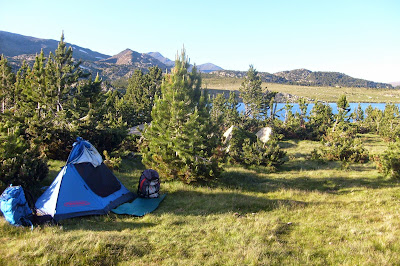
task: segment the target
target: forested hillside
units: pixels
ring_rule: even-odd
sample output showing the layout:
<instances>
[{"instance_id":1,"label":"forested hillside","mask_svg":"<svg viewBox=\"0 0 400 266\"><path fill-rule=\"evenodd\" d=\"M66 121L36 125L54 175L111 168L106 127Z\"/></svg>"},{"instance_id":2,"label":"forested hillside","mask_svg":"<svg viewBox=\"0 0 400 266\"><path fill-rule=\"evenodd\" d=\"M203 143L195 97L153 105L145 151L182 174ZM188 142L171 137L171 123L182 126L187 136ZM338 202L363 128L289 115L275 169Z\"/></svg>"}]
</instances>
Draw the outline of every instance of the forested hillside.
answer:
<instances>
[{"instance_id":1,"label":"forested hillside","mask_svg":"<svg viewBox=\"0 0 400 266\"><path fill-rule=\"evenodd\" d=\"M375 82L351 77L345 74L337 72L323 72L319 71L315 72L305 69L297 69L295 70L278 72L273 74L265 72L260 72L259 75L263 82L271 83L288 84L307 86L321 86L344 87L352 87L375 88L379 88L392 89L393 87L391 84ZM228 77L243 78L247 73L243 71L232 71L222 70L209 73L215 77Z\"/></svg>"}]
</instances>

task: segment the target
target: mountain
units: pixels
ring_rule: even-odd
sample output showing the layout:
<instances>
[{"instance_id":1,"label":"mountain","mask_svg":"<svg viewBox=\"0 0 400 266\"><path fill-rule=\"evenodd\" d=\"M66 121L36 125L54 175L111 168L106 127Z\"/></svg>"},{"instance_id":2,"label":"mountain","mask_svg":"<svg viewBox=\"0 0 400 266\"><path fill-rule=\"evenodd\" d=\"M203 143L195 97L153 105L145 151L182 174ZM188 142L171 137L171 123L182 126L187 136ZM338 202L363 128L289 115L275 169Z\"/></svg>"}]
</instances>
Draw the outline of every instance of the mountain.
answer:
<instances>
[{"instance_id":1,"label":"mountain","mask_svg":"<svg viewBox=\"0 0 400 266\"><path fill-rule=\"evenodd\" d=\"M147 53L147 54L156 59L162 63L169 67L173 67L175 65L175 61L173 61L163 56L161 53L157 52L151 52Z\"/></svg>"},{"instance_id":2,"label":"mountain","mask_svg":"<svg viewBox=\"0 0 400 266\"><path fill-rule=\"evenodd\" d=\"M207 73L213 72L214 71L223 70L222 68L218 66L211 63L206 63L204 64L198 65L197 68L200 72Z\"/></svg>"},{"instance_id":3,"label":"mountain","mask_svg":"<svg viewBox=\"0 0 400 266\"><path fill-rule=\"evenodd\" d=\"M391 82L389 83L393 86L400 86L400 81L396 81L398 82Z\"/></svg>"},{"instance_id":4,"label":"mountain","mask_svg":"<svg viewBox=\"0 0 400 266\"><path fill-rule=\"evenodd\" d=\"M161 62L167 66L171 68L174 67L175 64L176 63L168 58L164 57L161 53L157 52L148 52L150 53L146 53ZM205 73L209 73L214 71L223 70L222 68L214 64L210 63L204 63L206 64L197 65L197 68L200 72ZM188 69L191 70L191 68ZM192 66L194 65L189 65Z\"/></svg>"},{"instance_id":5,"label":"mountain","mask_svg":"<svg viewBox=\"0 0 400 266\"><path fill-rule=\"evenodd\" d=\"M273 74L265 72L259 72L262 81L271 83L290 84L309 86L321 86L344 87L354 87L377 88L394 88L391 84L375 82L351 77L345 74L337 72L323 72L319 71L315 72L305 69L294 69L296 70L278 72ZM223 70L221 71L214 71L209 73L212 75L222 77L230 77L241 78L245 77L247 72L243 71L231 71Z\"/></svg>"},{"instance_id":6,"label":"mountain","mask_svg":"<svg viewBox=\"0 0 400 266\"><path fill-rule=\"evenodd\" d=\"M130 65L135 66L139 68L147 68L158 65L161 69L165 70L168 67L164 64L158 60L151 56L145 53L139 53L130 49L126 49L118 54L113 56L106 59L100 60L100 62L113 63L111 64L122 65Z\"/></svg>"},{"instance_id":7,"label":"mountain","mask_svg":"<svg viewBox=\"0 0 400 266\"><path fill-rule=\"evenodd\" d=\"M295 69L297 70L285 71L274 73L274 75L281 77L289 81L296 82L305 82L309 76L312 72L312 71L305 69Z\"/></svg>"},{"instance_id":8,"label":"mountain","mask_svg":"<svg viewBox=\"0 0 400 266\"><path fill-rule=\"evenodd\" d=\"M128 49L125 50L116 55L111 56L93 51L73 44L67 43L67 47L71 46L73 50L73 58L82 60L81 68L93 74L97 73L105 80L114 80L122 78L129 78L136 69L141 69L146 72L149 67L158 66L163 70L169 69L174 66L174 61L162 56L159 52L141 53ZM358 87L381 88L394 88L391 84L375 82L351 77L345 74L337 72L324 72L318 71L314 72L306 69L298 69L294 70L278 72L273 74L265 72L258 72L264 82L287 84L295 84L311 86L335 86ZM36 38L8 32L0 31L0 55L3 54L7 59L15 71L18 70L24 60L29 64L33 65L36 54L43 50L46 55L56 50L59 41ZM197 66L198 70L215 76L226 77L233 77L242 78L246 76L246 71L235 71L223 70L222 68L211 63L208 63Z\"/></svg>"},{"instance_id":9,"label":"mountain","mask_svg":"<svg viewBox=\"0 0 400 266\"><path fill-rule=\"evenodd\" d=\"M318 71L314 72L306 69L297 69L295 70L278 72L273 74L286 79L291 82L302 85L325 86L361 87L374 88L394 88L391 84L375 82L362 79L354 78L345 74L337 72L324 72Z\"/></svg>"},{"instance_id":10,"label":"mountain","mask_svg":"<svg viewBox=\"0 0 400 266\"><path fill-rule=\"evenodd\" d=\"M274 83L287 84L291 82L285 78L277 76L273 74L266 72L258 72L258 73L261 78L262 82ZM247 71L242 71L222 70L218 70L220 71L215 71L208 73L211 75L221 77L227 77L242 78L246 77L247 73Z\"/></svg>"},{"instance_id":11,"label":"mountain","mask_svg":"<svg viewBox=\"0 0 400 266\"><path fill-rule=\"evenodd\" d=\"M3 31L0 31L0 54L4 54L5 56L10 57L25 55L32 55L39 54L43 48L44 55L47 55L56 50L59 41L46 39L41 39L22 35ZM111 56L96 52L92 51L92 50L68 43L67 42L67 47L71 46L73 49L73 57L77 59L95 61L107 58Z\"/></svg>"}]
</instances>

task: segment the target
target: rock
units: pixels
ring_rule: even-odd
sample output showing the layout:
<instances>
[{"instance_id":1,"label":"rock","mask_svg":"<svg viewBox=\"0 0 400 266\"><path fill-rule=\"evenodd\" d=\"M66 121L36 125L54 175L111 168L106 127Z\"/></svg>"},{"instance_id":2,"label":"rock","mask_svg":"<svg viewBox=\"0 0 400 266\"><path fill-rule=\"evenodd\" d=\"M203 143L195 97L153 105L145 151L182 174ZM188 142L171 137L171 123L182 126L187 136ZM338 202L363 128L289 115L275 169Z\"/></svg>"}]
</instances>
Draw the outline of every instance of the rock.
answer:
<instances>
[{"instance_id":1,"label":"rock","mask_svg":"<svg viewBox=\"0 0 400 266\"><path fill-rule=\"evenodd\" d=\"M132 135L142 136L142 133L140 133L144 130L144 126L147 124L141 124L136 126L135 126L129 129L129 133L127 134Z\"/></svg>"},{"instance_id":2,"label":"rock","mask_svg":"<svg viewBox=\"0 0 400 266\"><path fill-rule=\"evenodd\" d=\"M234 128L235 128L237 127L232 125L228 130L227 129L223 135L224 139L224 144L227 144L231 139L233 135L232 132Z\"/></svg>"},{"instance_id":3,"label":"rock","mask_svg":"<svg viewBox=\"0 0 400 266\"><path fill-rule=\"evenodd\" d=\"M271 127L263 127L265 128L261 128L256 134L256 135L263 143L267 143L271 137L273 133Z\"/></svg>"}]
</instances>

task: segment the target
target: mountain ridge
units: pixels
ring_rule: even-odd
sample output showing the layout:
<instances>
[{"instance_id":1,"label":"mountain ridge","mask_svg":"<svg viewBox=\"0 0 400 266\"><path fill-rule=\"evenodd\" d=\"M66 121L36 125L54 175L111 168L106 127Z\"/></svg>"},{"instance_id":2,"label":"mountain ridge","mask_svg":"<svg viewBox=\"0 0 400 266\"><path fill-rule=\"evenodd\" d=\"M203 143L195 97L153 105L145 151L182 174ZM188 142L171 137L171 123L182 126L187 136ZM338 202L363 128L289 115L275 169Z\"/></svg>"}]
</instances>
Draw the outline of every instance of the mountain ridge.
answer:
<instances>
[{"instance_id":1,"label":"mountain ridge","mask_svg":"<svg viewBox=\"0 0 400 266\"><path fill-rule=\"evenodd\" d=\"M47 56L50 52L54 52L58 45L59 41L48 39L43 39L4 31L0 31L0 54L4 54L5 56L10 57L19 56L23 54L39 54L42 50ZM72 47L73 51L74 58L84 60L90 60L94 61L104 59L111 56L104 54L90 50L90 49L81 47L77 45L66 43L68 47Z\"/></svg>"},{"instance_id":2,"label":"mountain ridge","mask_svg":"<svg viewBox=\"0 0 400 266\"><path fill-rule=\"evenodd\" d=\"M163 56L159 52L141 53L128 48L115 55L111 56L90 50L90 49L81 47L77 45L66 42L67 47L72 47L73 51L73 57L78 60L99 62L106 63L136 67L136 68L143 69L154 66L158 66L163 70L172 68L175 64L175 62ZM31 60L32 55L39 54L42 49L46 57L50 52L54 52L58 45L59 41L47 39L38 38L4 31L0 31L0 54L4 54L6 57L13 58L15 63L19 60ZM213 64L207 63L208 64L199 65L198 68L201 72L209 72L223 69ZM133 71L128 71L129 73Z\"/></svg>"},{"instance_id":3,"label":"mountain ridge","mask_svg":"<svg viewBox=\"0 0 400 266\"><path fill-rule=\"evenodd\" d=\"M158 66L163 70L168 70L174 66L175 62L163 56L160 52L140 53L128 48L113 56L100 53L74 44L66 43L68 47L72 47L74 59L82 60L82 68L92 73L98 73L102 78L112 80L123 78L129 78L136 69L140 69L144 71L153 66ZM351 77L345 74L338 72L332 72L312 71L304 69L299 69L277 72L272 74L267 72L258 72L261 78L264 82L287 84L294 84L310 86L338 86L357 87L380 88L393 88L392 84L375 82ZM43 50L46 55L55 51L58 45L59 41L47 39L42 39L4 31L0 31L0 53L7 57L12 66L17 70L24 60L33 63L36 54ZM243 71L225 70L211 63L206 63L196 66L199 71L222 77L231 77L244 78L247 72Z\"/></svg>"},{"instance_id":4,"label":"mountain ridge","mask_svg":"<svg viewBox=\"0 0 400 266\"><path fill-rule=\"evenodd\" d=\"M393 84L375 82L351 77L345 74L338 72L331 72L313 71L302 68L303 69L299 69L277 72L272 74L267 72L257 72L263 82L295 85L308 86L318 86L341 87L354 87L377 88L382 88L393 89ZM209 74L221 77L226 77L245 78L247 71L231 71L223 70L221 71L214 71Z\"/></svg>"}]
</instances>

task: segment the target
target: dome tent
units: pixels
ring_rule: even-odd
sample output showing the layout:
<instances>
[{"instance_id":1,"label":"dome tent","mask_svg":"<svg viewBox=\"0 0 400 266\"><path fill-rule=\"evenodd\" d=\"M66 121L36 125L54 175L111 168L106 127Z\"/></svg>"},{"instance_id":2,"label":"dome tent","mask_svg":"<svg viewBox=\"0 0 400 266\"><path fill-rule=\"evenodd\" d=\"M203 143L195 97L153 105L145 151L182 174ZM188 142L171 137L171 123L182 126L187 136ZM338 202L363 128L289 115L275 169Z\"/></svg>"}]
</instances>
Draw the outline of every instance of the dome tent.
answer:
<instances>
[{"instance_id":1,"label":"dome tent","mask_svg":"<svg viewBox=\"0 0 400 266\"><path fill-rule=\"evenodd\" d=\"M136 196L126 188L115 176L108 167L104 164L101 156L96 149L88 142L79 137L74 144L65 166L61 170L56 178L44 193L40 196L35 205L39 212L46 215L51 215L55 221L80 216L106 214L112 209L123 203L133 200Z\"/></svg>"}]
</instances>

